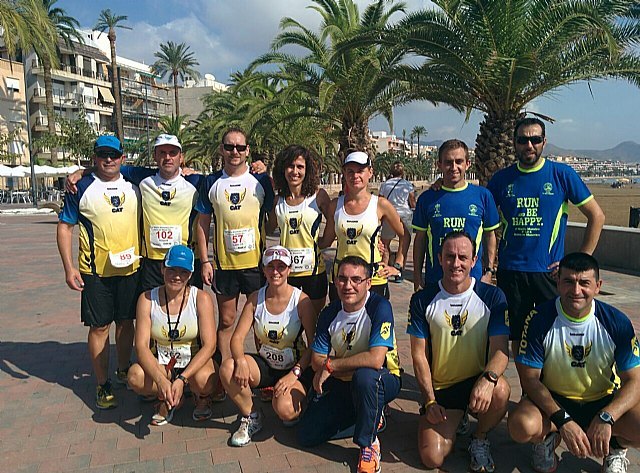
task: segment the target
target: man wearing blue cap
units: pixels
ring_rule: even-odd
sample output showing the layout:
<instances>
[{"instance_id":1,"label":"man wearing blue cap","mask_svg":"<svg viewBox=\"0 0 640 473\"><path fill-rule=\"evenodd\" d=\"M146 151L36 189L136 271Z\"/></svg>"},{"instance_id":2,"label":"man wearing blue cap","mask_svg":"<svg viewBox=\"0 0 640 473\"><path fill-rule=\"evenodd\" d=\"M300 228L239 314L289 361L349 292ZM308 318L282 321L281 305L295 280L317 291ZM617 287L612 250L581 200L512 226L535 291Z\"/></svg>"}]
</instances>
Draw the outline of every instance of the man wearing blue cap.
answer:
<instances>
[{"instance_id":1,"label":"man wearing blue cap","mask_svg":"<svg viewBox=\"0 0 640 473\"><path fill-rule=\"evenodd\" d=\"M124 180L119 170L124 159L122 143L115 137L105 135L98 138L94 145L94 173L82 178L77 184L78 193L67 193L57 228L57 242L65 272L66 283L72 289L81 292L81 320L89 327L88 346L93 368L98 384L96 392L96 408L108 409L118 406L109 381L109 330L112 322L116 322L116 342L119 370L127 370L129 363L134 335L135 301L137 292L140 245L139 241L140 195L136 186ZM73 226L79 224L79 263L77 268L73 261L72 250Z\"/></svg>"}]
</instances>

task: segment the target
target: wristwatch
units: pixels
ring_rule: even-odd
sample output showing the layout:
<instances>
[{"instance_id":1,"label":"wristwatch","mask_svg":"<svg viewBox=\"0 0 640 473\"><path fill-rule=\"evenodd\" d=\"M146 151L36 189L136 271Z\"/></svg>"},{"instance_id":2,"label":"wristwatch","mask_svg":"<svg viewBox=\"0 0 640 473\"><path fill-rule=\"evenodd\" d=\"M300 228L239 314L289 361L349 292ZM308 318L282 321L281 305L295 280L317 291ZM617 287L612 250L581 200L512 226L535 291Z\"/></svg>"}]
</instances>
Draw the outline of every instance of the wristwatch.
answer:
<instances>
[{"instance_id":1,"label":"wristwatch","mask_svg":"<svg viewBox=\"0 0 640 473\"><path fill-rule=\"evenodd\" d=\"M598 415L599 419L603 422L609 424L609 425L614 426L615 422L614 419L611 414L606 411L602 411L598 413Z\"/></svg>"},{"instance_id":2,"label":"wristwatch","mask_svg":"<svg viewBox=\"0 0 640 473\"><path fill-rule=\"evenodd\" d=\"M291 370L292 373L299 379L302 373L301 367L297 365L295 365Z\"/></svg>"},{"instance_id":3,"label":"wristwatch","mask_svg":"<svg viewBox=\"0 0 640 473\"><path fill-rule=\"evenodd\" d=\"M189 383L187 378L181 374L180 374L175 378L181 380L184 384L186 387Z\"/></svg>"},{"instance_id":4,"label":"wristwatch","mask_svg":"<svg viewBox=\"0 0 640 473\"><path fill-rule=\"evenodd\" d=\"M493 371L488 370L483 373L483 377L495 385L497 385L498 380L499 376Z\"/></svg>"}]
</instances>

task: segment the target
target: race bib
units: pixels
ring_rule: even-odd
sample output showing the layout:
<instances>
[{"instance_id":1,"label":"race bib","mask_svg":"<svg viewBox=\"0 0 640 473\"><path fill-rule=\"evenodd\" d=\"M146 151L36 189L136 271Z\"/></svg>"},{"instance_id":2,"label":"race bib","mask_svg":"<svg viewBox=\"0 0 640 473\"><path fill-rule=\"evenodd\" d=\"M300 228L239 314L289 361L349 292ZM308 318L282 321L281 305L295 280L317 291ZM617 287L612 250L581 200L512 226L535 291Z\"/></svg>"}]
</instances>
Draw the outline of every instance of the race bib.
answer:
<instances>
[{"instance_id":1,"label":"race bib","mask_svg":"<svg viewBox=\"0 0 640 473\"><path fill-rule=\"evenodd\" d=\"M135 262L141 256L135 255L135 246L118 253L109 252L109 256L110 262L113 267L120 268L124 268L129 266Z\"/></svg>"},{"instance_id":2,"label":"race bib","mask_svg":"<svg viewBox=\"0 0 640 473\"><path fill-rule=\"evenodd\" d=\"M252 251L256 249L255 229L251 228L242 228L244 229L224 230L224 237L226 250L230 252L241 253Z\"/></svg>"},{"instance_id":3,"label":"race bib","mask_svg":"<svg viewBox=\"0 0 640 473\"><path fill-rule=\"evenodd\" d=\"M292 256L292 264L291 268L293 273L311 271L314 266L314 248L291 248L289 250Z\"/></svg>"},{"instance_id":4,"label":"race bib","mask_svg":"<svg viewBox=\"0 0 640 473\"><path fill-rule=\"evenodd\" d=\"M292 368L295 363L294 354L292 348L286 348L282 350L273 347L265 344L260 347L259 353L271 368L279 370L286 370Z\"/></svg>"},{"instance_id":5,"label":"race bib","mask_svg":"<svg viewBox=\"0 0 640 473\"><path fill-rule=\"evenodd\" d=\"M182 226L160 225L150 225L150 239L151 247L159 249L166 249L182 243Z\"/></svg>"},{"instance_id":6,"label":"race bib","mask_svg":"<svg viewBox=\"0 0 640 473\"><path fill-rule=\"evenodd\" d=\"M172 357L176 358L175 368L185 368L189 363L191 359L191 346L188 344L174 344L173 351L170 345L165 345L157 344L157 356L159 364L165 366L169 364Z\"/></svg>"}]
</instances>

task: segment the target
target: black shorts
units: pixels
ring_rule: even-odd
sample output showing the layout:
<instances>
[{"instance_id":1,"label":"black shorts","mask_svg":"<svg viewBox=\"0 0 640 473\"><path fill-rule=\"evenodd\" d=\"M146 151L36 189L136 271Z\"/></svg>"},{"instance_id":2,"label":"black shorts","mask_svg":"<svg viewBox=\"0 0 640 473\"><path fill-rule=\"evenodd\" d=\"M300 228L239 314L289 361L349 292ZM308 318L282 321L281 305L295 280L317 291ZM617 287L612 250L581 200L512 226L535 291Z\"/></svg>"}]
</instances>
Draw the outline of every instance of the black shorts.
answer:
<instances>
[{"instance_id":1,"label":"black shorts","mask_svg":"<svg viewBox=\"0 0 640 473\"><path fill-rule=\"evenodd\" d=\"M498 269L497 276L497 286L505 293L508 305L509 314L510 336L510 340L520 340L524 324L524 321L535 305L541 304L556 297L557 295L556 281L551 277L550 273L526 272Z\"/></svg>"},{"instance_id":2,"label":"black shorts","mask_svg":"<svg viewBox=\"0 0 640 473\"><path fill-rule=\"evenodd\" d=\"M139 294L164 284L163 277L161 271L164 260L154 260L146 258L143 258L140 273L140 283ZM199 289L203 289L203 285L201 271L201 264L199 259L196 259L194 263L194 271L190 279L189 284L198 287Z\"/></svg>"},{"instance_id":3,"label":"black shorts","mask_svg":"<svg viewBox=\"0 0 640 473\"><path fill-rule=\"evenodd\" d=\"M608 395L603 398L593 401L585 402L581 402L569 399L558 394L551 392L551 394L554 399L572 418L584 431L586 431L594 417L608 405L613 399L614 395L612 394Z\"/></svg>"},{"instance_id":4,"label":"black shorts","mask_svg":"<svg viewBox=\"0 0 640 473\"><path fill-rule=\"evenodd\" d=\"M248 295L265 285L266 279L260 268L250 268L250 269L234 270L224 270L216 269L214 273L214 279L212 288L215 293L226 297L237 297L240 293Z\"/></svg>"},{"instance_id":5,"label":"black shorts","mask_svg":"<svg viewBox=\"0 0 640 473\"><path fill-rule=\"evenodd\" d=\"M380 285L371 285L370 291L378 294L388 300L390 296L388 283ZM333 283L329 283L329 301L332 302L338 299L337 289Z\"/></svg>"},{"instance_id":6,"label":"black shorts","mask_svg":"<svg viewBox=\"0 0 640 473\"><path fill-rule=\"evenodd\" d=\"M459 382L447 388L435 390L435 398L438 404L442 406L446 409L450 409L465 410L469 403L470 395L479 376L474 376Z\"/></svg>"},{"instance_id":7,"label":"black shorts","mask_svg":"<svg viewBox=\"0 0 640 473\"><path fill-rule=\"evenodd\" d=\"M326 299L328 290L327 273L324 272L319 274L299 277L293 277L289 276L288 280L289 284L302 290L311 300Z\"/></svg>"},{"instance_id":8,"label":"black shorts","mask_svg":"<svg viewBox=\"0 0 640 473\"><path fill-rule=\"evenodd\" d=\"M264 359L260 355L254 354L247 354L255 360L258 366L260 374L260 382L256 388L258 389L275 386L278 380L290 372L292 370L278 370L270 367ZM311 367L309 365L302 373L299 379L305 390L309 392L313 382L314 373Z\"/></svg>"},{"instance_id":9,"label":"black shorts","mask_svg":"<svg viewBox=\"0 0 640 473\"><path fill-rule=\"evenodd\" d=\"M135 319L139 280L139 271L131 275L127 276L101 277L88 274L81 274L84 282L84 288L81 294L81 320L85 326L96 327L106 326L115 321Z\"/></svg>"}]
</instances>

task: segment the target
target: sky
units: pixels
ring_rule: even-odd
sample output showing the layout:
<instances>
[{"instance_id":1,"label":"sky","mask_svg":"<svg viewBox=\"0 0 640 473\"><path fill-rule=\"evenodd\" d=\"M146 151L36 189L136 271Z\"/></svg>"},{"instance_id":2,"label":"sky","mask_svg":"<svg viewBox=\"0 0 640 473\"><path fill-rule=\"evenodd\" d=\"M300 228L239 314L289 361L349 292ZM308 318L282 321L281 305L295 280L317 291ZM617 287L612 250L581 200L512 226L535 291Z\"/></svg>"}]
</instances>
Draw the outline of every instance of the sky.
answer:
<instances>
[{"instance_id":1,"label":"sky","mask_svg":"<svg viewBox=\"0 0 640 473\"><path fill-rule=\"evenodd\" d=\"M272 40L278 32L280 20L287 16L313 28L319 24L318 13L307 8L311 3L306 0L58 0L55 6L62 8L80 22L82 28L91 28L95 23L101 10L109 7L115 15L127 15L125 24L133 29L117 29L117 55L149 64L154 62L154 52L159 50L159 45L165 41L184 42L190 46L199 64L197 68L201 74L210 73L220 82L226 83L233 72L243 70L255 58L268 51ZM547 125L547 138L554 145L569 149L606 149L628 140L640 142L640 89L622 81L607 80L589 85L583 82L554 92L529 104L528 109L554 118L556 123ZM426 102L416 102L395 109L393 131L384 119L376 118L370 124L371 130L392 132L401 137L404 128L408 137L412 128L418 125L424 126L429 134L420 141L444 140L452 138L462 139L473 148L482 115L475 111L467 122L464 116L446 106L435 106ZM433 7L429 0L404 0L410 10ZM362 10L368 1L356 0Z\"/></svg>"}]
</instances>

